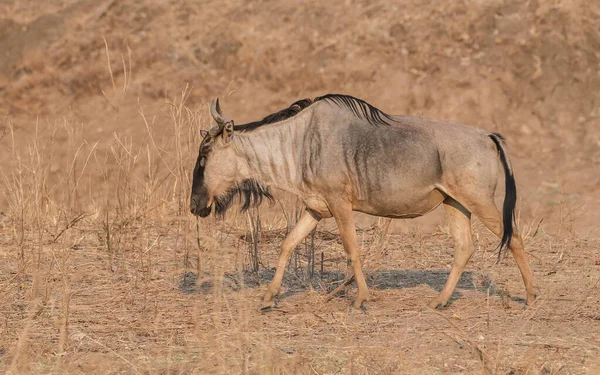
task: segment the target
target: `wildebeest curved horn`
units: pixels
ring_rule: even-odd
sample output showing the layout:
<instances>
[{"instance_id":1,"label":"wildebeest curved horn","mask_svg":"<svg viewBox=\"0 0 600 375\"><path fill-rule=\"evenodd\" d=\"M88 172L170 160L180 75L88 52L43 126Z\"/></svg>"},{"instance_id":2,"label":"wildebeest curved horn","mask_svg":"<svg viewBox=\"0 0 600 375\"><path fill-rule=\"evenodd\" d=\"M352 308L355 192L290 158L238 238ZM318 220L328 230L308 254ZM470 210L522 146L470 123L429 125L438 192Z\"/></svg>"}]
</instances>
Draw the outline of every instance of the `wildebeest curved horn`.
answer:
<instances>
[{"instance_id":1,"label":"wildebeest curved horn","mask_svg":"<svg viewBox=\"0 0 600 375\"><path fill-rule=\"evenodd\" d=\"M213 137L217 135L221 132L223 126L219 125L217 125L215 126L209 130L209 136Z\"/></svg>"},{"instance_id":2,"label":"wildebeest curved horn","mask_svg":"<svg viewBox=\"0 0 600 375\"><path fill-rule=\"evenodd\" d=\"M210 111L212 116L219 125L222 125L230 121L229 120L229 119L224 116L221 111L219 103L219 99L217 98L216 100L212 100L211 102Z\"/></svg>"}]
</instances>

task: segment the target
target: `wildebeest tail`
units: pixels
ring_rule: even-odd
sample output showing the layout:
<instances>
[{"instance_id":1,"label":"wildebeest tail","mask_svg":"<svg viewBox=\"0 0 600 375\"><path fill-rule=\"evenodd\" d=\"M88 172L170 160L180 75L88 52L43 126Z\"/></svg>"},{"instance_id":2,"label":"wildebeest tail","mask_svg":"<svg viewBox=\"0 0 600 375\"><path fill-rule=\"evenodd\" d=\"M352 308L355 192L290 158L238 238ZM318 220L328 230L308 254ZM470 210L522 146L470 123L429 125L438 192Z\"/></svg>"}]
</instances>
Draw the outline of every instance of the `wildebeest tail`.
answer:
<instances>
[{"instance_id":1,"label":"wildebeest tail","mask_svg":"<svg viewBox=\"0 0 600 375\"><path fill-rule=\"evenodd\" d=\"M505 172L505 196L503 206L503 234L502 234L498 257L500 258L503 249L507 250L510 246L511 239L514 232L515 212L517 197L516 185L511 165L507 157L504 142L503 136L497 133L494 133L489 135L489 136L495 144L498 150L499 156Z\"/></svg>"}]
</instances>

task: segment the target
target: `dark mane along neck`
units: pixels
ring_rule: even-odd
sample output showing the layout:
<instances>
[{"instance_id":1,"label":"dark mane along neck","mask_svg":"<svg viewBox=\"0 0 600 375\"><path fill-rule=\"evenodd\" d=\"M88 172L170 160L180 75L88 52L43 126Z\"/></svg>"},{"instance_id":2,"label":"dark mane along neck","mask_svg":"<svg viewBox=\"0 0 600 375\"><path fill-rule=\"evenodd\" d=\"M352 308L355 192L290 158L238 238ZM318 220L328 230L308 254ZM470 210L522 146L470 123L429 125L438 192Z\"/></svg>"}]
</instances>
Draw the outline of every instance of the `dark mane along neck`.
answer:
<instances>
[{"instance_id":1,"label":"dark mane along neck","mask_svg":"<svg viewBox=\"0 0 600 375\"><path fill-rule=\"evenodd\" d=\"M389 122L394 122L394 119L389 115L363 100L349 95L337 94L326 94L328 95L321 96L314 99L314 102L323 100L327 100L336 104L341 107L349 108L355 116L366 120L373 125L389 125Z\"/></svg>"},{"instance_id":2,"label":"dark mane along neck","mask_svg":"<svg viewBox=\"0 0 600 375\"><path fill-rule=\"evenodd\" d=\"M233 130L242 131L249 131L257 128L261 126L278 122L290 118L294 116L313 103L313 100L306 98L307 99L302 99L295 102L287 108L271 114L267 116L261 120L245 124L235 126Z\"/></svg>"},{"instance_id":3,"label":"dark mane along neck","mask_svg":"<svg viewBox=\"0 0 600 375\"><path fill-rule=\"evenodd\" d=\"M329 94L313 99L308 98L299 100L295 102L287 108L271 114L258 121L248 123L234 126L234 130L239 131L250 131L262 126L282 121L293 117L312 104L320 101L327 100L337 105L351 110L354 115L358 117L366 120L373 125L389 125L389 122L394 122L394 119L389 115L363 100L349 95L339 94Z\"/></svg>"}]
</instances>

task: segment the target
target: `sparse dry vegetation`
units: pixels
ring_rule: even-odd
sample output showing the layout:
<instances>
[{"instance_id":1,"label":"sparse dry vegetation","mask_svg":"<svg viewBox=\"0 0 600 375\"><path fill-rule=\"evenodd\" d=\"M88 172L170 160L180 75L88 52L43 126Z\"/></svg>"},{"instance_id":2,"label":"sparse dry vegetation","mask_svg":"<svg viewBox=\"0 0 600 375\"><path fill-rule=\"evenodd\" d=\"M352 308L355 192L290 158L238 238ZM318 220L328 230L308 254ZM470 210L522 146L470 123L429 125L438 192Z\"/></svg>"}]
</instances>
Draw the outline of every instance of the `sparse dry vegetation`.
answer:
<instances>
[{"instance_id":1,"label":"sparse dry vegetation","mask_svg":"<svg viewBox=\"0 0 600 375\"><path fill-rule=\"evenodd\" d=\"M40 7L24 2L0 3L0 39L5 52L0 58L0 114L0 373L115 373L372 374L597 374L600 370L600 243L597 229L599 140L598 52L600 8L591 3L480 1L439 5L373 2L348 6L338 26L328 21L344 4L258 3L103 2L73 0L44 2ZM508 138L517 174L521 200L518 220L538 286L538 303L523 311L524 290L516 265L510 256L496 263L497 240L477 221L473 222L476 251L448 309L436 312L422 307L442 289L452 262L452 241L438 211L413 223L358 217L363 263L372 294L367 313L349 310L355 287L342 284L351 274L333 221L326 220L297 248L289 263L278 308L266 313L259 310L261 297L274 272L279 245L304 208L297 198L277 192L275 202L240 215L233 209L224 221L198 220L188 213L191 172L198 152L199 130L210 126L205 100L228 95L226 107L237 122L258 117L302 97L325 91L349 91L391 112L451 118L503 132ZM339 292L327 301L327 291Z\"/></svg>"}]
</instances>

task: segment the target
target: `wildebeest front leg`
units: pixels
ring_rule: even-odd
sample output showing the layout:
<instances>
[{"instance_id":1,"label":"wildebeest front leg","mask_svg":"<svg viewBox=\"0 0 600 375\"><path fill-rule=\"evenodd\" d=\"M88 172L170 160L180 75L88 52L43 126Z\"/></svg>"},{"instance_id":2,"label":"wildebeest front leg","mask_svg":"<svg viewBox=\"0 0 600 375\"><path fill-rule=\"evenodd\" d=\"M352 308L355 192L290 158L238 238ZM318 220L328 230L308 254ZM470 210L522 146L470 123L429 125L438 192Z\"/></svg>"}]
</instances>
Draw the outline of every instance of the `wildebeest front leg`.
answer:
<instances>
[{"instance_id":1,"label":"wildebeest front leg","mask_svg":"<svg viewBox=\"0 0 600 375\"><path fill-rule=\"evenodd\" d=\"M353 270L358 290L358 294L352 306L357 309L361 308L363 303L368 299L369 294L367 285L363 274L359 256L359 248L357 238L353 213L349 206L345 208L337 207L337 209L332 208L332 212L337 224L343 244L345 250L352 263Z\"/></svg>"},{"instance_id":2,"label":"wildebeest front leg","mask_svg":"<svg viewBox=\"0 0 600 375\"><path fill-rule=\"evenodd\" d=\"M302 215L297 224L281 244L281 252L275 274L270 285L263 298L262 308L265 309L273 306L273 299L279 292L281 285L284 272L290 256L293 250L317 225L319 221L312 216L307 210Z\"/></svg>"},{"instance_id":3,"label":"wildebeest front leg","mask_svg":"<svg viewBox=\"0 0 600 375\"><path fill-rule=\"evenodd\" d=\"M450 231L455 243L454 259L451 271L441 293L429 305L431 308L444 307L452 295L462 273L474 251L471 227L471 213L460 204L449 196L444 202L444 206Z\"/></svg>"}]
</instances>

